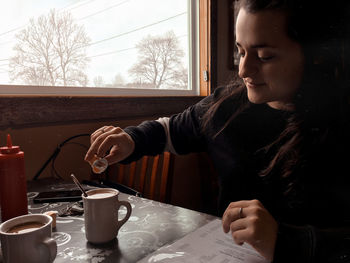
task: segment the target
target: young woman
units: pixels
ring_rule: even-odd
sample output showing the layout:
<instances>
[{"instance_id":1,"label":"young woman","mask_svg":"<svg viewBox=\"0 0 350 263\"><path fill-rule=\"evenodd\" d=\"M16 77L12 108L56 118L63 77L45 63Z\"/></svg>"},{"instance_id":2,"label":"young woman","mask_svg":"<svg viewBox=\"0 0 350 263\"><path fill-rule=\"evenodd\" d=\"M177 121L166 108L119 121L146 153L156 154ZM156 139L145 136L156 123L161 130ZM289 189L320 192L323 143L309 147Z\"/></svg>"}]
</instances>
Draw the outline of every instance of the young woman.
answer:
<instances>
[{"instance_id":1,"label":"young woman","mask_svg":"<svg viewBox=\"0 0 350 263\"><path fill-rule=\"evenodd\" d=\"M236 27L236 44L240 57L238 77L243 81L233 81L231 85L216 89L213 94L181 113L168 118L145 122L136 127L128 127L124 130L111 126L102 127L91 135L91 146L85 158L88 162L94 155L103 156L111 163L122 161L129 162L142 156L158 154L166 149L178 154L206 151L213 161L219 175L220 194L219 199L219 214L222 218L224 232L231 232L234 242L241 244L247 242L269 261L278 262L350 262L350 177L347 165L350 158L349 94L344 64L344 37L346 33L346 22L342 12L348 7L341 1L333 1L328 7L314 1L288 0L240 0L237 4Z\"/></svg>"}]
</instances>

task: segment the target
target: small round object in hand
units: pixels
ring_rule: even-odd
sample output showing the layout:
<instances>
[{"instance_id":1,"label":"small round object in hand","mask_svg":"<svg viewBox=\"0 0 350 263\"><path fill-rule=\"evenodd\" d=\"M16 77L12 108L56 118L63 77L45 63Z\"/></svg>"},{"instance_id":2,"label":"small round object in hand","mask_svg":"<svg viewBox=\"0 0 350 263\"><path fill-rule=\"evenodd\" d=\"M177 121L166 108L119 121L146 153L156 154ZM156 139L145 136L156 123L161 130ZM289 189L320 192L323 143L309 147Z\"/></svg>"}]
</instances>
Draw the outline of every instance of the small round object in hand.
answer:
<instances>
[{"instance_id":1,"label":"small round object in hand","mask_svg":"<svg viewBox=\"0 0 350 263\"><path fill-rule=\"evenodd\" d=\"M107 169L108 165L108 161L104 158L95 158L97 159L93 161L91 165L92 167L93 172L99 174L103 172Z\"/></svg>"}]
</instances>

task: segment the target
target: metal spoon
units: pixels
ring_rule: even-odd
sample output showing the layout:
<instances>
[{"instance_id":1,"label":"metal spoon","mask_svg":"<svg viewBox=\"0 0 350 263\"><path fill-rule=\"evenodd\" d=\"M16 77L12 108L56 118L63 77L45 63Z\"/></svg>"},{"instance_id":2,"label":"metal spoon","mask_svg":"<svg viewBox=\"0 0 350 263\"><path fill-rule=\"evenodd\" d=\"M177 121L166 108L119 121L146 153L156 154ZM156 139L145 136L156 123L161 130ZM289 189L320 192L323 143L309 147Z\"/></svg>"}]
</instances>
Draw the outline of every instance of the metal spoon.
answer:
<instances>
[{"instance_id":1,"label":"metal spoon","mask_svg":"<svg viewBox=\"0 0 350 263\"><path fill-rule=\"evenodd\" d=\"M87 197L88 196L86 192L85 192L83 188L77 179L74 175L75 174L71 174L71 176L75 184L79 187L82 192L84 196L85 197Z\"/></svg>"}]
</instances>

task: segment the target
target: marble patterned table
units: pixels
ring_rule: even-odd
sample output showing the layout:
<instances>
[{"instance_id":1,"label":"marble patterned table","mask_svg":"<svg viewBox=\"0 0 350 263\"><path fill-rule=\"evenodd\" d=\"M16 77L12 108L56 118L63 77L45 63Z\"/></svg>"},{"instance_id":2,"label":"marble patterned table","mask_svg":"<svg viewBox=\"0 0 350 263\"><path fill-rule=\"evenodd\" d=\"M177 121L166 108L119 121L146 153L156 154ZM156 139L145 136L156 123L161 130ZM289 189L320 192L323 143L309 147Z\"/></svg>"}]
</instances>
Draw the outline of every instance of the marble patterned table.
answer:
<instances>
[{"instance_id":1,"label":"marble patterned table","mask_svg":"<svg viewBox=\"0 0 350 263\"><path fill-rule=\"evenodd\" d=\"M84 222L83 215L73 216L58 217L56 229L55 228L53 234L58 246L58 253L54 262L89 262L93 263L102 262L136 262L140 260L164 245L170 244L203 225L216 218L210 215L179 207L121 193L120 200L126 200L130 202L133 210L129 220L123 225L119 231L118 237L114 241L101 245L95 245L88 242L85 237ZM33 199L40 191L68 189L76 186L66 182L42 179L28 183L29 213L42 213L46 211L55 210L61 212L71 203L50 203L34 204ZM121 219L125 214L127 209L123 208L119 210Z\"/></svg>"}]
</instances>

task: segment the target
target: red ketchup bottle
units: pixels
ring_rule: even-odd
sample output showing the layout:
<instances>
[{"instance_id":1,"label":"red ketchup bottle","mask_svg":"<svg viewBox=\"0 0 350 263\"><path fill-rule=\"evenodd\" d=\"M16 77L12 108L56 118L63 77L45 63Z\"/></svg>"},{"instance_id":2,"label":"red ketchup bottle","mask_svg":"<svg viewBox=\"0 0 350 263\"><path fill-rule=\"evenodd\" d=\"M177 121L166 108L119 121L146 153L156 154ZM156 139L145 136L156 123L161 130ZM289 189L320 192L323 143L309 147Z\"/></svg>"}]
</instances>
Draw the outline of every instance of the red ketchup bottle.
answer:
<instances>
[{"instance_id":1,"label":"red ketchup bottle","mask_svg":"<svg viewBox=\"0 0 350 263\"><path fill-rule=\"evenodd\" d=\"M20 146L12 146L11 136L8 133L7 138L7 147L0 147L0 196L1 214L1 218L2 222L17 216L28 214L28 207L27 194L26 181L24 161L24 152L20 150Z\"/></svg>"}]
</instances>

